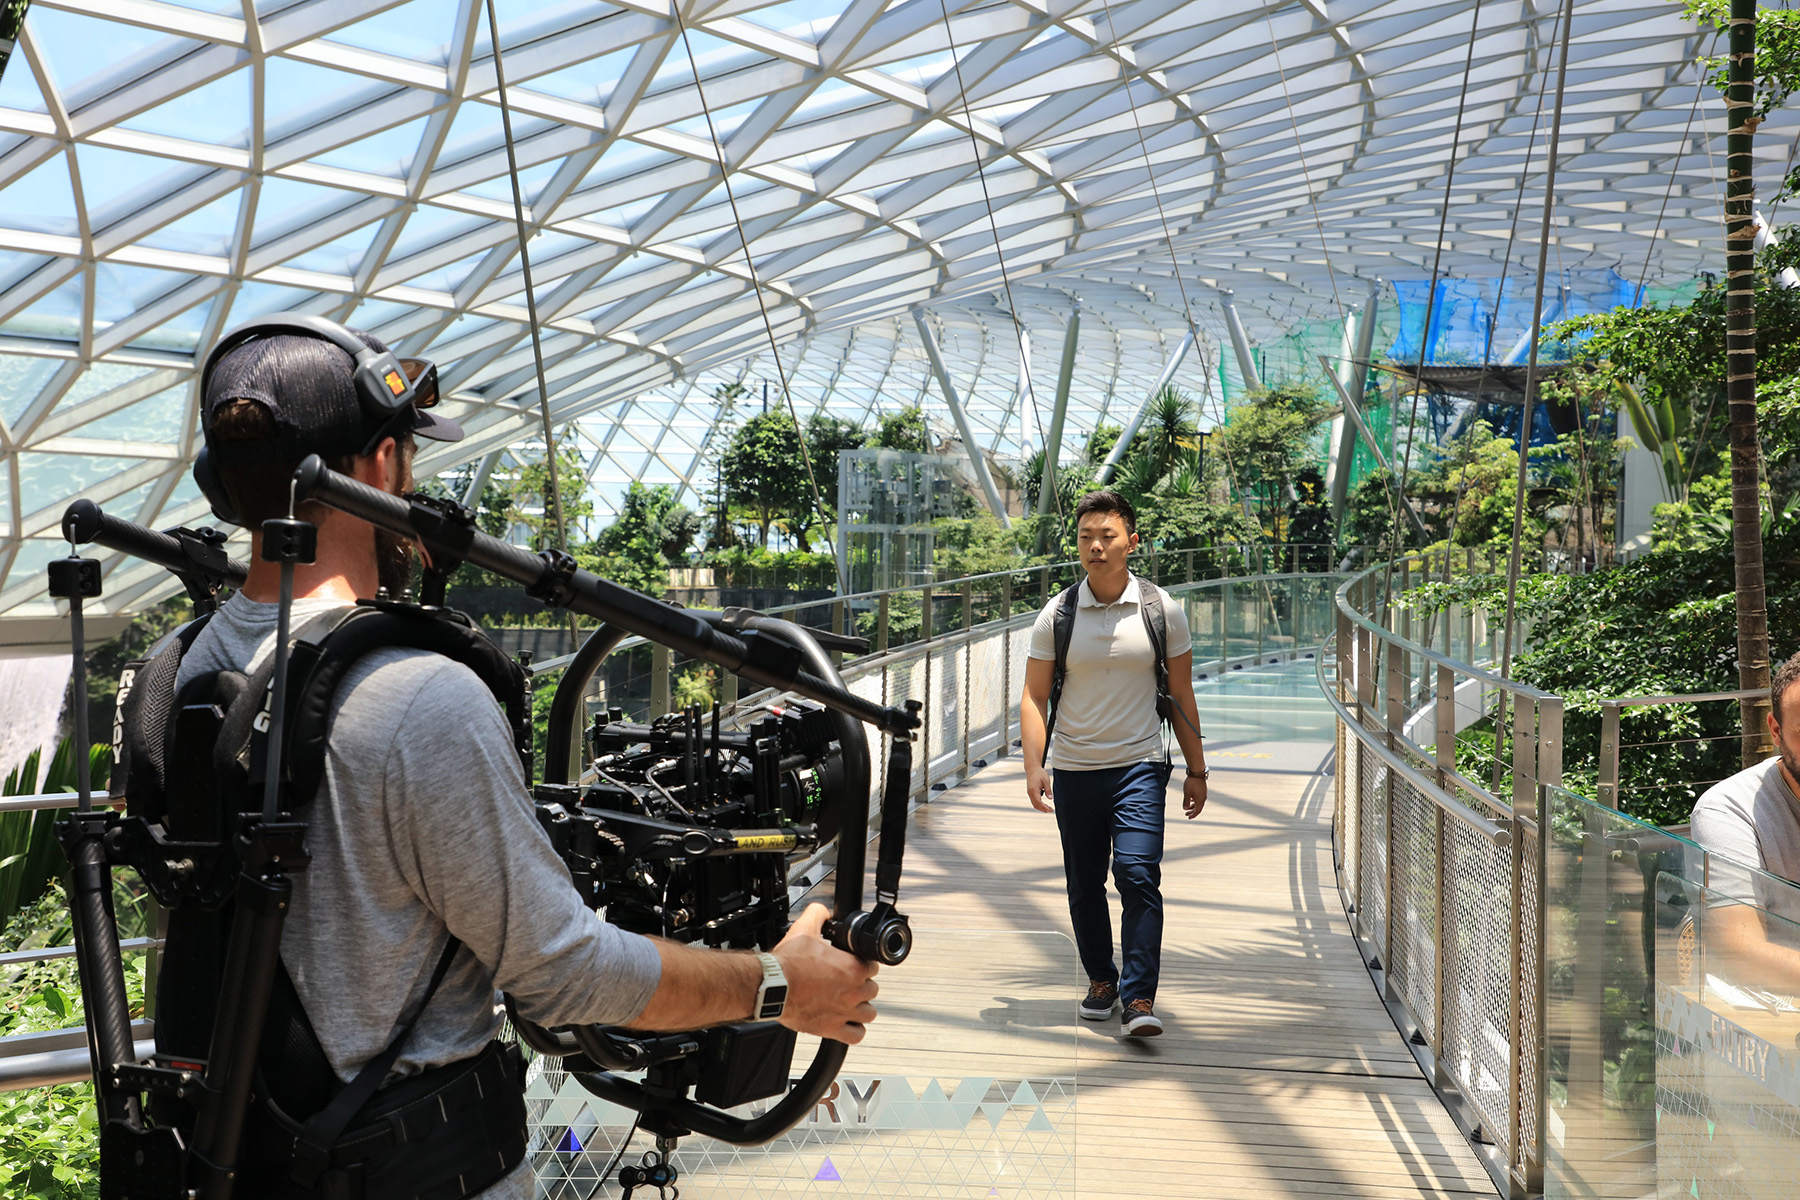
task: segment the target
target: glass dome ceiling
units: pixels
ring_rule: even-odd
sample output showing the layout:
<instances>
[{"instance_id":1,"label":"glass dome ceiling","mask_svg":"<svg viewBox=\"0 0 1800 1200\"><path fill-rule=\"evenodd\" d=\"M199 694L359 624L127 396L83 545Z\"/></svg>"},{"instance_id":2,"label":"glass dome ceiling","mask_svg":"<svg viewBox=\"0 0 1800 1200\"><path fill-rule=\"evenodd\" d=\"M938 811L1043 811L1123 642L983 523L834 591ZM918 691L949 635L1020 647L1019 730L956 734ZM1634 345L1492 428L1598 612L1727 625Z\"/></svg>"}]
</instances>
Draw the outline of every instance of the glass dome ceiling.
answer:
<instances>
[{"instance_id":1,"label":"glass dome ceiling","mask_svg":"<svg viewBox=\"0 0 1800 1200\"><path fill-rule=\"evenodd\" d=\"M553 416L578 427L603 512L630 479L689 484L715 430L717 384L789 377L796 407L856 417L918 401L943 414L911 310L934 329L978 440L1005 455L1043 444L1066 321L1079 301L1082 326L1066 447L1138 404L1193 320L1200 339L1174 381L1211 402L1238 377L1223 331L1221 289L1233 289L1252 341L1270 341L1360 307L1373 279L1429 280L1453 143L1456 167L1440 270L1466 280L1534 272L1559 8L1552 0L1486 0L1470 55L1473 0L1306 0L1237 5L1171 0L807 0L664 4L497 2ZM194 358L231 324L278 310L321 312L435 359L467 442L421 455L426 473L539 438L536 389L490 29L480 0L36 0L0 86L0 619L50 616L42 575L66 501L83 493L120 516L163 526L206 519L186 470L195 448ZM1698 83L1693 59L1711 44L1670 4L1579 0L1574 20L1551 255L1554 272L1611 271L1631 282L1683 282L1722 260L1723 103ZM1759 193L1773 194L1800 123L1779 109L1758 136ZM121 612L168 590L155 570L110 560L105 609ZM1020 330L1029 349L1030 386L1021 383Z\"/></svg>"}]
</instances>

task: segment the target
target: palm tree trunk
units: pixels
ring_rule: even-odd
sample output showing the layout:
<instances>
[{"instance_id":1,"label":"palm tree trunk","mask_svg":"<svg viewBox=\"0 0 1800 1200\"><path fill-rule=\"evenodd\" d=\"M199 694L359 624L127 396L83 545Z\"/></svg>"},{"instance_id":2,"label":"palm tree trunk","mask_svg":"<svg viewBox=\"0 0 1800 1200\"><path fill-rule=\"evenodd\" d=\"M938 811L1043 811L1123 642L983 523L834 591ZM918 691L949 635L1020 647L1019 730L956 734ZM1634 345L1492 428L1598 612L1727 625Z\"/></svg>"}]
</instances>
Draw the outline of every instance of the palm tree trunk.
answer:
<instances>
[{"instance_id":1,"label":"palm tree trunk","mask_svg":"<svg viewBox=\"0 0 1800 1200\"><path fill-rule=\"evenodd\" d=\"M1756 0L1732 0L1729 35L1726 237L1727 261L1727 388L1731 473L1731 498L1740 689L1759 689L1759 696L1739 701L1742 726L1741 759L1745 767L1765 759L1773 750L1764 720L1769 711L1770 657L1762 540L1756 403L1755 254L1753 216L1752 141L1757 122L1753 108L1756 17Z\"/></svg>"}]
</instances>

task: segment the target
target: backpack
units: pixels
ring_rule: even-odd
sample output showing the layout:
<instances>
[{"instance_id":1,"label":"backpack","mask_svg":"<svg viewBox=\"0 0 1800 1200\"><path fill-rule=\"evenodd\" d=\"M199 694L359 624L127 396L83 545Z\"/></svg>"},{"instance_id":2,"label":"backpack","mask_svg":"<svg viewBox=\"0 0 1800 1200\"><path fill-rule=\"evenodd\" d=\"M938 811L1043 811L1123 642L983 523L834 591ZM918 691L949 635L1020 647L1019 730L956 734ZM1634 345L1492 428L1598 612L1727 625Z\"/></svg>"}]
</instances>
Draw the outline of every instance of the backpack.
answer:
<instances>
[{"instance_id":1,"label":"backpack","mask_svg":"<svg viewBox=\"0 0 1800 1200\"><path fill-rule=\"evenodd\" d=\"M373 649L422 648L467 665L497 697L529 772L530 714L523 672L461 614L383 602L368 602L316 616L292 635L287 680L285 746L268 746L275 655L249 676L232 669L206 673L175 689L181 661L211 618L204 615L167 638L154 657L129 664L123 672L114 725L114 798L127 808L106 836L110 857L136 868L167 913L167 934L156 981L156 1060L160 1065L204 1062L211 1050L231 941L240 866L234 837L240 813L258 812L268 771L282 774L284 819L303 818L324 779L327 730L338 691L349 670ZM278 966L257 1058L256 1086L240 1153L240 1193L281 1197L331 1195L455 1200L493 1184L522 1159L527 1145L522 1063L515 1048L496 1042L474 1057L381 1086L460 945L452 936L434 971L423 1002L403 1018L393 1041L348 1084L338 1082L286 971ZM192 1132L198 1113L187 1097L152 1091L149 1108L158 1126Z\"/></svg>"},{"instance_id":2,"label":"backpack","mask_svg":"<svg viewBox=\"0 0 1800 1200\"><path fill-rule=\"evenodd\" d=\"M1167 659L1167 621L1160 589L1133 575L1128 586L1135 585L1139 587L1139 607L1154 654L1154 663L1157 715L1165 727L1172 721L1174 707L1170 692ZM1077 581L1054 599L1053 626L1054 660L1045 738L1045 751L1047 755L1056 722L1058 706L1066 677L1066 661L1079 605L1078 594L1083 581ZM1165 737L1165 763L1170 757Z\"/></svg>"}]
</instances>

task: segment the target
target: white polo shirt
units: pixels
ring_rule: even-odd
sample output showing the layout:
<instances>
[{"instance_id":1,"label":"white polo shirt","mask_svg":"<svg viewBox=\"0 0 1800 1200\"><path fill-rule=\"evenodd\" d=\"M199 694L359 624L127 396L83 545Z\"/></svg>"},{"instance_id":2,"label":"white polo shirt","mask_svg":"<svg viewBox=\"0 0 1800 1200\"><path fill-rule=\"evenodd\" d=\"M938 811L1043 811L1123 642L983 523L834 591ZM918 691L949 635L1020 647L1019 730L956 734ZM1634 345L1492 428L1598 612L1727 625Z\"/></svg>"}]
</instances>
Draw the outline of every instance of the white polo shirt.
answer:
<instances>
[{"instance_id":1,"label":"white polo shirt","mask_svg":"<svg viewBox=\"0 0 1800 1200\"><path fill-rule=\"evenodd\" d=\"M1051 745L1051 765L1061 769L1096 770L1161 760L1163 752L1161 725L1155 706L1155 653L1141 613L1140 589L1153 589L1161 595L1167 632L1166 655L1169 660L1191 651L1191 637L1183 606L1154 584L1133 575L1118 600L1109 605L1098 602L1085 579L1078 588L1076 616L1066 659L1066 673ZM1027 657L1055 661L1054 621L1055 599L1038 614Z\"/></svg>"}]
</instances>

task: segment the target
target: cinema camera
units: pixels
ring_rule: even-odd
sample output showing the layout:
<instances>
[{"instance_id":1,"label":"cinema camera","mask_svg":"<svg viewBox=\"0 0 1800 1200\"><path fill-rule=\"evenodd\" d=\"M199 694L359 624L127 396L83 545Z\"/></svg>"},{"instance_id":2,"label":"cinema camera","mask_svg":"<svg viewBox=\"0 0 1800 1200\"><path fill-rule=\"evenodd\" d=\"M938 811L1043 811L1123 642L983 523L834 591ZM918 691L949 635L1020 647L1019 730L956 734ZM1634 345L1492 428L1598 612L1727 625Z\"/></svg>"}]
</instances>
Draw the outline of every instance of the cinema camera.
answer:
<instances>
[{"instance_id":1,"label":"cinema camera","mask_svg":"<svg viewBox=\"0 0 1800 1200\"><path fill-rule=\"evenodd\" d=\"M621 928L714 947L768 949L789 927L790 868L836 839L834 913L824 933L839 948L888 965L906 959L912 935L897 903L918 702L888 708L847 691L826 650L867 647L751 611L689 612L593 576L556 551L530 552L477 532L472 514L450 500L386 494L331 471L313 456L296 472L296 499L320 501L424 544L428 559L418 604L388 599L367 604L370 630L454 627L459 646L472 638L466 620L442 608L447 577L465 561L523 585L529 595L601 621L565 669L551 705L544 780L533 789L539 817L584 900ZM103 1195L214 1200L231 1196L293 870L305 868L303 814L287 810L276 781L306 774L297 748L323 739L317 681L332 656L298 652L288 646L294 564L311 560L311 525L290 519L265 524L262 556L281 565L282 626L258 728L268 739L259 761L284 764L255 781L264 803L217 815L217 837L197 837L165 814L96 808L83 770L77 811L60 832L74 868L70 898L99 1105ZM620 1182L673 1189L675 1140L694 1132L743 1146L773 1140L810 1112L836 1076L848 1048L825 1039L799 1081L789 1080L796 1035L776 1023L748 1022L690 1032L650 1035L615 1027L541 1028L508 1002L509 1020L522 1042L561 1063L592 1094L634 1110L658 1149ZM140 1063L132 1042L109 886L113 866L134 866L162 903L177 911L237 906L205 1061L183 1063L160 1051ZM51 593L69 602L77 695L85 693L83 601L100 595L98 563L72 552L89 541L163 565L184 583L200 614L215 609L221 588L242 586L248 568L226 557L223 536L210 529L147 530L77 500L63 518L72 554L50 566ZM587 723L585 691L607 654L633 633L792 697L737 715L694 707L640 725L614 708ZM875 905L863 907L872 770L864 723L889 736ZM177 1096L198 1115L187 1125L159 1122L144 1097ZM530 763L528 705L508 714ZM778 1095L783 1097L757 1116L726 1111ZM85 711L77 704L77 741L86 742ZM412 631L409 644L436 644Z\"/></svg>"}]
</instances>

